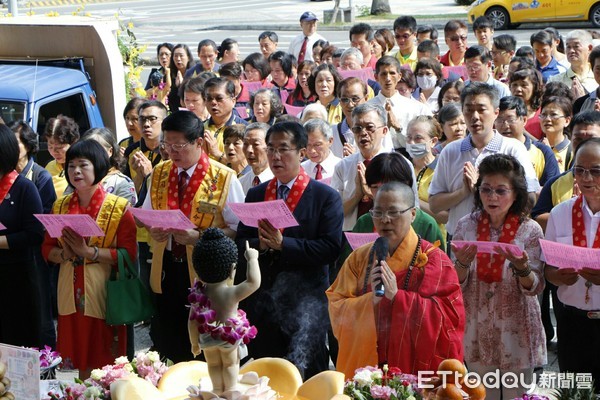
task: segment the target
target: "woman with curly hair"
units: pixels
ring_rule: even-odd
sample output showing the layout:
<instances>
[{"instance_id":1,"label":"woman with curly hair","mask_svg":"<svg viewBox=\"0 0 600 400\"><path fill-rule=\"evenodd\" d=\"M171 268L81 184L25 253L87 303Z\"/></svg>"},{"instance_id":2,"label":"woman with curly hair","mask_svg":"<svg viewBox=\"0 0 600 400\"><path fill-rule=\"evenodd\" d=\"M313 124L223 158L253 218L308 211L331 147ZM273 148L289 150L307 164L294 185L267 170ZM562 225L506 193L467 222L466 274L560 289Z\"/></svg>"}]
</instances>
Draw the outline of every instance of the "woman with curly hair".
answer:
<instances>
[{"instance_id":1,"label":"woman with curly hair","mask_svg":"<svg viewBox=\"0 0 600 400\"><path fill-rule=\"evenodd\" d=\"M51 174L57 198L61 196L68 185L65 175L64 165L67 149L80 139L79 127L75 121L71 118L61 114L54 118L49 119L45 126L44 137L47 142L47 147L50 154L54 159L47 164L45 168Z\"/></svg>"},{"instance_id":2,"label":"woman with curly hair","mask_svg":"<svg viewBox=\"0 0 600 400\"><path fill-rule=\"evenodd\" d=\"M479 167L479 174L474 193L475 208L472 213L460 219L454 233L452 247L456 270L462 288L467 322L464 339L465 361L469 366L469 370L482 376L489 371L499 370L500 374L513 373L522 378L515 387L498 389L488 388L487 397L511 399L520 396L527 389L521 385L532 381L533 367L546 364L546 342L537 295L543 291L545 283L539 240L543 238L542 228L528 216L530 209L524 170L518 160L511 156L503 154L495 154L484 158ZM456 241L481 241L516 245L524 250L518 252L495 246L496 253L479 252L476 244L456 245Z\"/></svg>"},{"instance_id":3,"label":"woman with curly hair","mask_svg":"<svg viewBox=\"0 0 600 400\"><path fill-rule=\"evenodd\" d=\"M250 105L252 110L252 114L251 122L260 122L265 123L271 126L275 123L276 118L282 114L283 106L279 97L270 89L263 88L252 94L250 100Z\"/></svg>"}]
</instances>

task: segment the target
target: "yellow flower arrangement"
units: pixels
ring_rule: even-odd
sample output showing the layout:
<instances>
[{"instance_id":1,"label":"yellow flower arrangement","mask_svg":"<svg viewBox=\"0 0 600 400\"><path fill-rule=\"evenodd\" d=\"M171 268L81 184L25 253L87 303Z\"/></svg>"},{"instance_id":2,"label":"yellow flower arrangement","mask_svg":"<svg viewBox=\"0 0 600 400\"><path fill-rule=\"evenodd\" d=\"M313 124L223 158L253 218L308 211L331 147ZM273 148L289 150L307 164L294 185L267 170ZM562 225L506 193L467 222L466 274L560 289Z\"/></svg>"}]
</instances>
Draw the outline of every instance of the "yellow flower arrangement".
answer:
<instances>
[{"instance_id":1,"label":"yellow flower arrangement","mask_svg":"<svg viewBox=\"0 0 600 400\"><path fill-rule=\"evenodd\" d=\"M119 23L119 30L116 31L119 50L123 58L124 64L126 68L125 79L127 98L129 100L134 97L146 97L146 92L141 81L141 75L143 68L143 64L140 56L145 52L147 45L140 46L133 31L134 25L132 22L123 22L118 13L115 16Z\"/></svg>"}]
</instances>

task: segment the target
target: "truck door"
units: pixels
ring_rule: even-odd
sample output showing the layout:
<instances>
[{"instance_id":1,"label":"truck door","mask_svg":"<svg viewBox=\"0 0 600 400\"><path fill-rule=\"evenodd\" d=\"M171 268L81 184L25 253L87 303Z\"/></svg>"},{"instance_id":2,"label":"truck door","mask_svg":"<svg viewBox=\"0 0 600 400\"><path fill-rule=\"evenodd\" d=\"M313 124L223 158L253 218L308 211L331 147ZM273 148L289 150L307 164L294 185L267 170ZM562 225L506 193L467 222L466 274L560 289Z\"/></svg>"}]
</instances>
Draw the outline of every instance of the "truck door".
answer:
<instances>
[{"instance_id":1,"label":"truck door","mask_svg":"<svg viewBox=\"0 0 600 400\"><path fill-rule=\"evenodd\" d=\"M39 135L40 149L36 159L39 164L44 166L52 159L47 150L47 144L44 136L44 132L46 124L50 119L60 115L68 116L73 119L78 124L80 135L92 127L102 126L102 122L99 123L90 117L94 114L88 112L85 93L78 89L61 93L54 96L43 99L36 103L34 110L34 119L32 122L32 126Z\"/></svg>"}]
</instances>

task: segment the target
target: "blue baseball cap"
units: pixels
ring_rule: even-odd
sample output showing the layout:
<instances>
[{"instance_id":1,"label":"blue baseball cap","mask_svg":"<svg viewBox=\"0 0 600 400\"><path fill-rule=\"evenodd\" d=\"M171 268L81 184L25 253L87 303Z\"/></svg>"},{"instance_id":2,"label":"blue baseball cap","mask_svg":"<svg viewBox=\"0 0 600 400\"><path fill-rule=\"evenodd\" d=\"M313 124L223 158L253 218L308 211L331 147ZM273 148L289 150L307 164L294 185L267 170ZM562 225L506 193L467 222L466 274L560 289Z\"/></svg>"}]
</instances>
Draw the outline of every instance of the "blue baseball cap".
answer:
<instances>
[{"instance_id":1,"label":"blue baseball cap","mask_svg":"<svg viewBox=\"0 0 600 400\"><path fill-rule=\"evenodd\" d=\"M318 19L316 15L312 12L308 11L302 14L300 18L300 22L309 21L318 21Z\"/></svg>"}]
</instances>

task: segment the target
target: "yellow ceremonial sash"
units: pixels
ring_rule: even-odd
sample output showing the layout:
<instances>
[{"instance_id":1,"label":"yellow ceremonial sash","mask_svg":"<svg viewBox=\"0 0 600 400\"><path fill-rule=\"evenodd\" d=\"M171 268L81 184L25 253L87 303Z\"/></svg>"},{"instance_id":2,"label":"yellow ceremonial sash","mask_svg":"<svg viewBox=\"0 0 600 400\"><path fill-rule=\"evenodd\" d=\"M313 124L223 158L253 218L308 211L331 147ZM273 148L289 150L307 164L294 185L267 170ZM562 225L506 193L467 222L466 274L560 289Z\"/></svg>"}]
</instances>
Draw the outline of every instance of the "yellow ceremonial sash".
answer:
<instances>
[{"instance_id":1,"label":"yellow ceremonial sash","mask_svg":"<svg viewBox=\"0 0 600 400\"><path fill-rule=\"evenodd\" d=\"M552 200L553 206L555 206L573 197L573 193L574 177L571 171L555 180L551 187Z\"/></svg>"},{"instance_id":2,"label":"yellow ceremonial sash","mask_svg":"<svg viewBox=\"0 0 600 400\"><path fill-rule=\"evenodd\" d=\"M222 212L225 206L231 179L236 173L227 167L209 158L209 168L193 199L192 203L190 219L198 229L202 230L212 227L223 228L227 226L222 216ZM156 210L169 210L168 199L170 168L176 168L172 161L168 160L157 165L153 170L149 195L151 199L152 208ZM150 278L151 289L156 293L162 293L161 283L162 271L162 261L167 242L157 242L150 239L153 256ZM187 245L187 260L190 283L190 287L197 277L191 258L194 245Z\"/></svg>"},{"instance_id":3,"label":"yellow ceremonial sash","mask_svg":"<svg viewBox=\"0 0 600 400\"><path fill-rule=\"evenodd\" d=\"M545 160L544 155L541 150L537 147L535 145L531 144L528 151L529 157L532 162L538 181L542 177L545 167Z\"/></svg>"},{"instance_id":4,"label":"yellow ceremonial sash","mask_svg":"<svg viewBox=\"0 0 600 400\"><path fill-rule=\"evenodd\" d=\"M84 279L85 301L84 315L101 319L105 319L106 297L106 283L110 276L111 268L110 264L94 262L86 259L84 263ZM117 232L120 221L127 209L129 203L126 199L107 193L96 219L98 226L107 234L103 237L91 237L88 241L88 246L96 246L100 248L116 247ZM61 263L58 282L58 310L60 315L68 315L76 312L73 282L74 278L74 268L71 260L67 260ZM68 214L69 204L72 194L59 198L53 205L53 214Z\"/></svg>"},{"instance_id":5,"label":"yellow ceremonial sash","mask_svg":"<svg viewBox=\"0 0 600 400\"><path fill-rule=\"evenodd\" d=\"M217 129L214 125L210 125L210 119L204 122L204 129L212 133L217 142L220 153L224 153L224 138L223 140L224 131L227 126L228 125L225 125ZM216 158L209 154L210 159L214 159Z\"/></svg>"}]
</instances>

